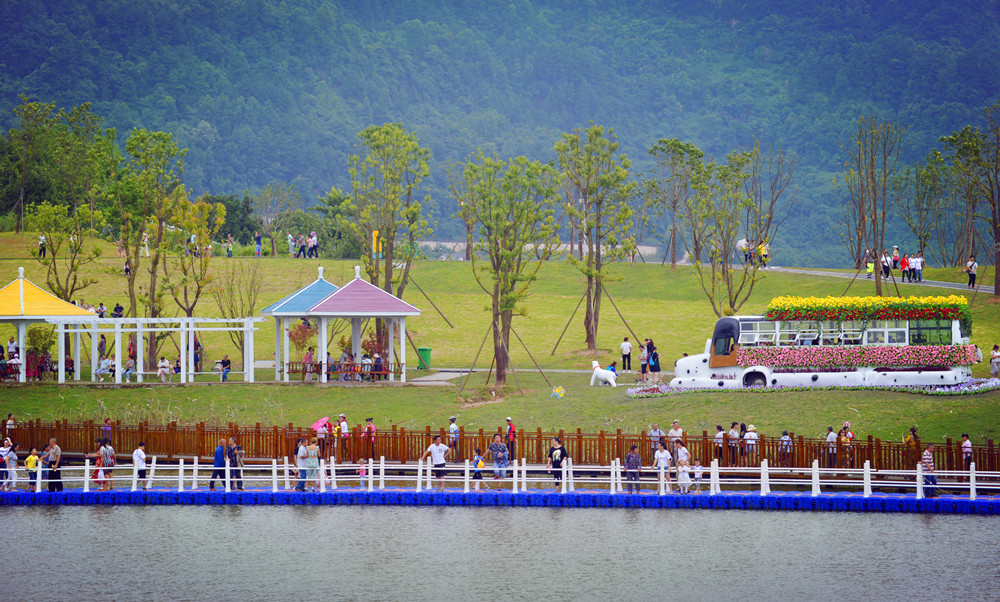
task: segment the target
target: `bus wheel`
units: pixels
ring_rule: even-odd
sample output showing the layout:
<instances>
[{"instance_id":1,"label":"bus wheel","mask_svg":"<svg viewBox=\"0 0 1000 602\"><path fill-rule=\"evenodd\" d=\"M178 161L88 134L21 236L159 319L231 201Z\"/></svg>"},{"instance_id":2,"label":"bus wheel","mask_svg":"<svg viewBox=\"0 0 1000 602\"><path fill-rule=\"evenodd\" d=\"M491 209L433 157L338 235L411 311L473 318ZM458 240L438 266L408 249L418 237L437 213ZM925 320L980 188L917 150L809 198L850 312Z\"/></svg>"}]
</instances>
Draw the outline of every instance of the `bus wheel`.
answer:
<instances>
[{"instance_id":1,"label":"bus wheel","mask_svg":"<svg viewBox=\"0 0 1000 602\"><path fill-rule=\"evenodd\" d=\"M744 378L744 386L753 387L766 387L767 383L766 379L764 375L760 373L751 373Z\"/></svg>"}]
</instances>

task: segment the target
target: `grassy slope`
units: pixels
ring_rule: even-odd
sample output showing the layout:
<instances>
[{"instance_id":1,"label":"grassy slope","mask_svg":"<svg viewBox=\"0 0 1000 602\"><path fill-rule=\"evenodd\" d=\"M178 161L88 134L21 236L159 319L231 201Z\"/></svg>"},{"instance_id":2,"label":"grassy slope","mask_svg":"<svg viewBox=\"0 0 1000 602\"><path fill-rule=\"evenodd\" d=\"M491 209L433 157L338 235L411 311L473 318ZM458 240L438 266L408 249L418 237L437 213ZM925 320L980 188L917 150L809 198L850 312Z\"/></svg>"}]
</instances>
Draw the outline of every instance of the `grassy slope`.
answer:
<instances>
[{"instance_id":1,"label":"grassy slope","mask_svg":"<svg viewBox=\"0 0 1000 602\"><path fill-rule=\"evenodd\" d=\"M985 435L998 423L997 396L946 401L898 394L821 393L760 395L696 395L652 401L627 401L623 389L589 389L584 374L550 374L549 379L570 391L565 400L549 402L548 387L538 376L522 376L522 383L530 392L525 398L509 396L505 403L461 408L452 389L326 390L316 395L296 387L171 388L146 392L32 387L14 400L2 394L1 407L26 416L81 418L111 414L123 418L236 420L242 422L307 422L315 416L348 410L355 416L374 415L382 425L390 421L410 425L436 424L457 411L468 426L490 428L508 414L516 414L530 427L639 430L651 421L678 418L698 430L731 420L751 422L771 433L785 428L818 435L829 422L863 420L859 432L896 434L915 421L931 433L953 436L964 429ZM701 350L715 320L691 269L666 270L658 265L617 266L621 278L607 287L638 337L652 336L666 359ZM422 309L423 316L408 321L408 328L418 345L432 346L434 366L469 367L488 325L487 298L474 281L468 264L457 262L421 262L414 265L412 275L456 327L452 330L412 285L404 298ZM544 267L526 305L528 316L516 320L515 327L543 367L588 369L590 360L582 350L582 312L576 316L555 356L549 354L584 289L583 277L570 266L559 262ZM261 307L314 279L317 265L325 265L327 278L338 284L353 276L353 262L262 259L267 277ZM775 295L841 295L846 284L843 280L770 272L741 313L759 312ZM111 245L104 245L106 258L92 271L101 281L79 295L92 302L126 302L118 260ZM28 239L0 233L0 280L9 281L23 264L30 279L43 286L44 272L27 254ZM986 350L1000 339L1000 308L981 293L974 302L974 341ZM602 362L613 360L620 338L629 334L612 307L604 303L599 338ZM235 352L226 334L211 334L204 337L208 358ZM270 359L273 346L273 322L264 322L257 334L258 359ZM512 349L515 365L526 370L532 363L516 341ZM199 307L199 315L217 316L213 301L207 296ZM871 283L859 282L852 289L852 294L864 294ZM903 285L903 294L927 292L916 285ZM12 328L0 324L0 335L5 341ZM489 361L488 350L478 364L485 368ZM986 375L985 365L979 365L975 374Z\"/></svg>"}]
</instances>

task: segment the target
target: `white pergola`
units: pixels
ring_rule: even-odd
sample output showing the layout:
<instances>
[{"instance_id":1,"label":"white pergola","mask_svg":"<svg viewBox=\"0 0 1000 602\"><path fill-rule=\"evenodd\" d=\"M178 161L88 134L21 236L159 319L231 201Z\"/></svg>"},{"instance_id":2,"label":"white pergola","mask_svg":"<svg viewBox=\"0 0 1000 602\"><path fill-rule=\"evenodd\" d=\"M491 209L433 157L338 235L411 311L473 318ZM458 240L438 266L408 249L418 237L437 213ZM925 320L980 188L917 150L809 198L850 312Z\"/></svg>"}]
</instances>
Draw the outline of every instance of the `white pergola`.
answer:
<instances>
[{"instance_id":1,"label":"white pergola","mask_svg":"<svg viewBox=\"0 0 1000 602\"><path fill-rule=\"evenodd\" d=\"M320 381L327 382L327 356L329 324L331 320L340 319L349 320L351 325L352 354L361 355L361 342L365 320L374 318L385 320L388 325L390 343L387 360L390 365L395 363L394 338L397 326L400 333L401 382L406 382L406 316L420 316L420 310L361 278L359 266L355 266L355 278L339 288L324 279L324 268L319 266L317 280L266 308L261 313L275 318L275 380L289 382L289 326L302 319L319 321L318 342L319 358L313 361L321 364ZM389 370L389 381L395 380L394 372Z\"/></svg>"}]
</instances>

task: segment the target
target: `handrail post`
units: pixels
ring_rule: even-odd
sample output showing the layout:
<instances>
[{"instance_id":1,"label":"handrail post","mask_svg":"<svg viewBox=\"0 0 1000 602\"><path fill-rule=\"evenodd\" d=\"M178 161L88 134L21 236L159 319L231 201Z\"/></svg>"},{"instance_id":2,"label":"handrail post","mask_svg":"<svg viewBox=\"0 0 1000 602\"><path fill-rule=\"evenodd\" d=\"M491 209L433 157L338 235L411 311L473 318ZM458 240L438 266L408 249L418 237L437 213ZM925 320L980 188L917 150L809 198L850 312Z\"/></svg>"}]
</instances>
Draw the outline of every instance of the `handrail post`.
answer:
<instances>
[{"instance_id":1,"label":"handrail post","mask_svg":"<svg viewBox=\"0 0 1000 602\"><path fill-rule=\"evenodd\" d=\"M178 492L184 492L184 459L180 458L178 461Z\"/></svg>"},{"instance_id":2,"label":"handrail post","mask_svg":"<svg viewBox=\"0 0 1000 602\"><path fill-rule=\"evenodd\" d=\"M381 490L385 488L385 455L380 456L379 469L379 484L378 488Z\"/></svg>"},{"instance_id":3,"label":"handrail post","mask_svg":"<svg viewBox=\"0 0 1000 602\"><path fill-rule=\"evenodd\" d=\"M969 479L970 487L970 492L969 494L970 500L975 500L977 495L976 488L976 466L975 462L971 462L970 465Z\"/></svg>"},{"instance_id":4,"label":"handrail post","mask_svg":"<svg viewBox=\"0 0 1000 602\"><path fill-rule=\"evenodd\" d=\"M131 490L132 492L136 491L137 487L137 474L138 472L137 465L133 462L132 471Z\"/></svg>"},{"instance_id":5,"label":"handrail post","mask_svg":"<svg viewBox=\"0 0 1000 602\"><path fill-rule=\"evenodd\" d=\"M416 492L421 492L421 484L423 468L423 460L418 457L417 464Z\"/></svg>"},{"instance_id":6,"label":"handrail post","mask_svg":"<svg viewBox=\"0 0 1000 602\"><path fill-rule=\"evenodd\" d=\"M761 495L766 495L770 494L769 475L769 468L768 461L765 457L761 462L760 471L760 491Z\"/></svg>"},{"instance_id":7,"label":"handrail post","mask_svg":"<svg viewBox=\"0 0 1000 602\"><path fill-rule=\"evenodd\" d=\"M662 465L657 467L658 479L658 495L664 495L664 482L665 484L663 469ZM710 491L709 495L711 495L712 490L710 484Z\"/></svg>"},{"instance_id":8,"label":"handrail post","mask_svg":"<svg viewBox=\"0 0 1000 602\"><path fill-rule=\"evenodd\" d=\"M719 479L719 463L717 459L713 459L710 468L710 491L709 495L714 495L720 493L721 489Z\"/></svg>"},{"instance_id":9,"label":"handrail post","mask_svg":"<svg viewBox=\"0 0 1000 602\"><path fill-rule=\"evenodd\" d=\"M518 462L516 458L512 462L513 475L512 486L512 493L518 493Z\"/></svg>"},{"instance_id":10,"label":"handrail post","mask_svg":"<svg viewBox=\"0 0 1000 602\"><path fill-rule=\"evenodd\" d=\"M922 464L918 463L916 466L916 499L924 499L923 478L923 473Z\"/></svg>"},{"instance_id":11,"label":"handrail post","mask_svg":"<svg viewBox=\"0 0 1000 602\"><path fill-rule=\"evenodd\" d=\"M374 490L374 459L369 457L368 464L368 491L371 492Z\"/></svg>"},{"instance_id":12,"label":"handrail post","mask_svg":"<svg viewBox=\"0 0 1000 602\"><path fill-rule=\"evenodd\" d=\"M568 466L565 462L561 468L560 466L561 476L561 493L565 494L567 491L567 470Z\"/></svg>"},{"instance_id":13,"label":"handrail post","mask_svg":"<svg viewBox=\"0 0 1000 602\"><path fill-rule=\"evenodd\" d=\"M612 495L616 493L616 488L614 468L614 460L609 465L609 493Z\"/></svg>"},{"instance_id":14,"label":"handrail post","mask_svg":"<svg viewBox=\"0 0 1000 602\"><path fill-rule=\"evenodd\" d=\"M278 488L278 480L277 461L274 457L271 460L271 473L272 489L272 493L277 492Z\"/></svg>"},{"instance_id":15,"label":"handrail post","mask_svg":"<svg viewBox=\"0 0 1000 602\"><path fill-rule=\"evenodd\" d=\"M570 492L575 492L575 479L573 465L572 457L568 457L567 460L569 468L568 475L568 481L569 479L568 487Z\"/></svg>"},{"instance_id":16,"label":"handrail post","mask_svg":"<svg viewBox=\"0 0 1000 602\"><path fill-rule=\"evenodd\" d=\"M291 489L290 487L288 457L284 455L283 459L284 485L285 490Z\"/></svg>"},{"instance_id":17,"label":"handrail post","mask_svg":"<svg viewBox=\"0 0 1000 602\"><path fill-rule=\"evenodd\" d=\"M820 495L819 463L819 459L813 459L812 465L811 476L812 491L811 493L812 497L816 497Z\"/></svg>"},{"instance_id":18,"label":"handrail post","mask_svg":"<svg viewBox=\"0 0 1000 602\"><path fill-rule=\"evenodd\" d=\"M198 489L198 465L199 463L197 455L193 460L192 475L192 490Z\"/></svg>"},{"instance_id":19,"label":"handrail post","mask_svg":"<svg viewBox=\"0 0 1000 602\"><path fill-rule=\"evenodd\" d=\"M36 476L35 491L39 494L42 490L42 483L43 471L40 465L36 471Z\"/></svg>"},{"instance_id":20,"label":"handrail post","mask_svg":"<svg viewBox=\"0 0 1000 602\"><path fill-rule=\"evenodd\" d=\"M871 464L869 459L864 462L864 482L863 497L867 498L872 495L871 477Z\"/></svg>"},{"instance_id":21,"label":"handrail post","mask_svg":"<svg viewBox=\"0 0 1000 602\"><path fill-rule=\"evenodd\" d=\"M89 458L85 458L84 472L83 477L83 490L85 493L89 491L89 488L90 462ZM134 492L134 485L133 490Z\"/></svg>"},{"instance_id":22,"label":"handrail post","mask_svg":"<svg viewBox=\"0 0 1000 602\"><path fill-rule=\"evenodd\" d=\"M463 486L464 493L469 493L470 489L470 476L469 471L470 467L470 463L468 459L465 459L464 462L464 488Z\"/></svg>"},{"instance_id":23,"label":"handrail post","mask_svg":"<svg viewBox=\"0 0 1000 602\"><path fill-rule=\"evenodd\" d=\"M528 464L526 458L522 457L521 462L521 492L528 492L527 468Z\"/></svg>"},{"instance_id":24,"label":"handrail post","mask_svg":"<svg viewBox=\"0 0 1000 602\"><path fill-rule=\"evenodd\" d=\"M319 489L320 493L325 493L326 489L326 466L325 459L322 457L319 461Z\"/></svg>"},{"instance_id":25,"label":"handrail post","mask_svg":"<svg viewBox=\"0 0 1000 602\"><path fill-rule=\"evenodd\" d=\"M337 484L336 467L336 461L337 461L335 456L331 456L329 466L331 489L336 490L338 486Z\"/></svg>"},{"instance_id":26,"label":"handrail post","mask_svg":"<svg viewBox=\"0 0 1000 602\"><path fill-rule=\"evenodd\" d=\"M150 468L145 487L147 489L150 487L154 480L155 471L156 467L157 456L153 456L150 464Z\"/></svg>"},{"instance_id":27,"label":"handrail post","mask_svg":"<svg viewBox=\"0 0 1000 602\"><path fill-rule=\"evenodd\" d=\"M225 478L225 487L224 491L228 494L231 490L230 471L230 466L228 457L225 460L224 474Z\"/></svg>"},{"instance_id":28,"label":"handrail post","mask_svg":"<svg viewBox=\"0 0 1000 602\"><path fill-rule=\"evenodd\" d=\"M622 481L622 463L620 458L616 456L615 461L615 481L617 490L619 493L624 492L624 489Z\"/></svg>"}]
</instances>

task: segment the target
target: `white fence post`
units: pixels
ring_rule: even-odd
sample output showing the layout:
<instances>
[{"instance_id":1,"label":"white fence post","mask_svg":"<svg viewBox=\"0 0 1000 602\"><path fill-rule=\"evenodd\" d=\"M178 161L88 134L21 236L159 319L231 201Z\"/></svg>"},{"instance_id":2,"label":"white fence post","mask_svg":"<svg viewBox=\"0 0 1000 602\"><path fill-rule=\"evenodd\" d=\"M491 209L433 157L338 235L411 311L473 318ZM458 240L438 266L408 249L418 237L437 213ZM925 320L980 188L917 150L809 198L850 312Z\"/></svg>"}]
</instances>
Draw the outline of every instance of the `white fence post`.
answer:
<instances>
[{"instance_id":1,"label":"white fence post","mask_svg":"<svg viewBox=\"0 0 1000 602\"><path fill-rule=\"evenodd\" d=\"M924 499L923 480L923 475L922 464L918 463L916 466L916 499Z\"/></svg>"},{"instance_id":2,"label":"white fence post","mask_svg":"<svg viewBox=\"0 0 1000 602\"><path fill-rule=\"evenodd\" d=\"M518 493L518 462L515 458L512 462L513 472L512 493Z\"/></svg>"},{"instance_id":3,"label":"white fence post","mask_svg":"<svg viewBox=\"0 0 1000 602\"><path fill-rule=\"evenodd\" d=\"M379 484L378 488L381 490L385 489L385 459L384 455L380 456L379 469Z\"/></svg>"},{"instance_id":4,"label":"white fence post","mask_svg":"<svg viewBox=\"0 0 1000 602\"><path fill-rule=\"evenodd\" d=\"M611 460L609 464L609 494L614 494L617 492L615 480L614 465L614 460Z\"/></svg>"},{"instance_id":5,"label":"white fence post","mask_svg":"<svg viewBox=\"0 0 1000 602\"><path fill-rule=\"evenodd\" d=\"M768 461L766 458L761 461L760 494L762 495L766 495L770 494L769 475L769 470Z\"/></svg>"},{"instance_id":6,"label":"white fence post","mask_svg":"<svg viewBox=\"0 0 1000 602\"><path fill-rule=\"evenodd\" d=\"M374 490L374 459L370 458L368 462L368 491L370 492Z\"/></svg>"},{"instance_id":7,"label":"white fence post","mask_svg":"<svg viewBox=\"0 0 1000 602\"><path fill-rule=\"evenodd\" d=\"M89 489L89 483L91 470L90 469L90 462L89 458L85 458L84 472L83 477L83 491L88 493ZM134 485L133 490L134 492Z\"/></svg>"},{"instance_id":8,"label":"white fence post","mask_svg":"<svg viewBox=\"0 0 1000 602\"><path fill-rule=\"evenodd\" d=\"M423 474L423 463L422 459L418 459L417 470L416 489L417 493L421 491L421 485Z\"/></svg>"},{"instance_id":9,"label":"white fence post","mask_svg":"<svg viewBox=\"0 0 1000 602\"><path fill-rule=\"evenodd\" d=\"M184 492L184 461L181 457L178 462L178 492Z\"/></svg>"},{"instance_id":10,"label":"white fence post","mask_svg":"<svg viewBox=\"0 0 1000 602\"><path fill-rule=\"evenodd\" d=\"M567 458L568 468L568 481L569 479L568 487L570 492L575 492L575 484L574 471L573 466L572 457Z\"/></svg>"},{"instance_id":11,"label":"white fence post","mask_svg":"<svg viewBox=\"0 0 1000 602\"><path fill-rule=\"evenodd\" d=\"M665 483L663 471L663 466L657 466L657 476L658 484L657 495L664 495L664 483Z\"/></svg>"},{"instance_id":12,"label":"white fence post","mask_svg":"<svg viewBox=\"0 0 1000 602\"><path fill-rule=\"evenodd\" d=\"M157 456L153 456L149 468L149 472L145 487L147 489L151 486L154 481L154 478L156 467Z\"/></svg>"},{"instance_id":13,"label":"white fence post","mask_svg":"<svg viewBox=\"0 0 1000 602\"><path fill-rule=\"evenodd\" d=\"M470 463L467 458L464 462L464 493L469 493L470 489Z\"/></svg>"},{"instance_id":14,"label":"white fence post","mask_svg":"<svg viewBox=\"0 0 1000 602\"><path fill-rule=\"evenodd\" d=\"M278 488L278 481L277 462L275 458L272 458L272 475L271 473L272 481L272 493L277 492Z\"/></svg>"},{"instance_id":15,"label":"white fence post","mask_svg":"<svg viewBox=\"0 0 1000 602\"><path fill-rule=\"evenodd\" d=\"M527 492L528 490L527 468L528 464L526 458L522 457L521 462L521 492Z\"/></svg>"},{"instance_id":16,"label":"white fence post","mask_svg":"<svg viewBox=\"0 0 1000 602\"><path fill-rule=\"evenodd\" d=\"M721 492L718 459L713 459L710 465L710 495L714 495Z\"/></svg>"},{"instance_id":17,"label":"white fence post","mask_svg":"<svg viewBox=\"0 0 1000 602\"><path fill-rule=\"evenodd\" d=\"M870 461L866 460L864 463L864 480L863 497L867 498L872 495L871 478L871 468Z\"/></svg>"},{"instance_id":18,"label":"white fence post","mask_svg":"<svg viewBox=\"0 0 1000 602\"><path fill-rule=\"evenodd\" d=\"M812 463L811 478L811 484L812 488L811 495L814 497L819 496L821 492L820 490L819 471L819 463L818 459L814 459Z\"/></svg>"},{"instance_id":19,"label":"white fence post","mask_svg":"<svg viewBox=\"0 0 1000 602\"><path fill-rule=\"evenodd\" d=\"M192 489L194 490L198 489L198 476L199 460L197 456L193 460L192 475Z\"/></svg>"},{"instance_id":20,"label":"white fence post","mask_svg":"<svg viewBox=\"0 0 1000 602\"><path fill-rule=\"evenodd\" d=\"M137 464L133 463L132 469L131 490L132 492L136 491L137 487L137 478L138 471ZM89 465L89 460L87 460L87 464ZM85 488L86 491L86 485Z\"/></svg>"},{"instance_id":21,"label":"white fence post","mask_svg":"<svg viewBox=\"0 0 1000 602\"><path fill-rule=\"evenodd\" d=\"M40 465L36 470L36 478L35 491L39 493L42 491L42 484L43 470Z\"/></svg>"},{"instance_id":22,"label":"white fence post","mask_svg":"<svg viewBox=\"0 0 1000 602\"><path fill-rule=\"evenodd\" d=\"M319 463L319 483L320 481L319 489L320 493L325 493L326 489L326 468L325 459L320 458Z\"/></svg>"},{"instance_id":23,"label":"white fence post","mask_svg":"<svg viewBox=\"0 0 1000 602\"><path fill-rule=\"evenodd\" d=\"M559 469L561 472L561 493L565 494L567 491L567 472L568 465L564 462L562 467Z\"/></svg>"},{"instance_id":24,"label":"white fence post","mask_svg":"<svg viewBox=\"0 0 1000 602\"><path fill-rule=\"evenodd\" d=\"M977 495L976 488L976 465L974 461L970 465L969 477L970 481L970 492L969 494L970 500L975 500Z\"/></svg>"},{"instance_id":25,"label":"white fence post","mask_svg":"<svg viewBox=\"0 0 1000 602\"><path fill-rule=\"evenodd\" d=\"M624 492L622 481L622 464L620 458L615 458L615 477L616 489L618 493Z\"/></svg>"},{"instance_id":26,"label":"white fence post","mask_svg":"<svg viewBox=\"0 0 1000 602\"><path fill-rule=\"evenodd\" d=\"M225 482L225 486L224 491L227 493L231 491L230 470L230 466L228 457L225 460L224 472Z\"/></svg>"},{"instance_id":27,"label":"white fence post","mask_svg":"<svg viewBox=\"0 0 1000 602\"><path fill-rule=\"evenodd\" d=\"M329 467L330 471L331 489L336 490L337 488L336 465L336 460L335 455L331 455Z\"/></svg>"},{"instance_id":28,"label":"white fence post","mask_svg":"<svg viewBox=\"0 0 1000 602\"><path fill-rule=\"evenodd\" d=\"M429 491L433 489L433 483L432 479L433 475L432 466L432 459L428 457L425 473L425 488Z\"/></svg>"}]
</instances>

